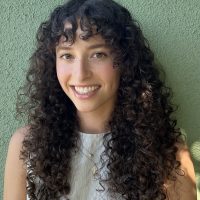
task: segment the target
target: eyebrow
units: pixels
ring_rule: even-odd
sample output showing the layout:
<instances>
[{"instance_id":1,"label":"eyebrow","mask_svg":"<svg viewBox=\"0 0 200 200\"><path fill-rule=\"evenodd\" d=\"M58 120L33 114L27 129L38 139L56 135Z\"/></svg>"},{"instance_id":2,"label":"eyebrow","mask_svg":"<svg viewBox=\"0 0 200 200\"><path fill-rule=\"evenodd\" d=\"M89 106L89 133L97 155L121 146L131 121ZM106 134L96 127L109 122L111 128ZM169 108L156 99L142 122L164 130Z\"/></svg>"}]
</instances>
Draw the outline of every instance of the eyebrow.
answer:
<instances>
[{"instance_id":1,"label":"eyebrow","mask_svg":"<svg viewBox=\"0 0 200 200\"><path fill-rule=\"evenodd\" d=\"M103 48L101 47L108 48L108 45L106 44L95 44L90 46L89 45L88 49ZM64 46L60 45L62 46L57 46L57 47L58 52L60 50L69 50L74 49L72 47L68 46Z\"/></svg>"}]
</instances>

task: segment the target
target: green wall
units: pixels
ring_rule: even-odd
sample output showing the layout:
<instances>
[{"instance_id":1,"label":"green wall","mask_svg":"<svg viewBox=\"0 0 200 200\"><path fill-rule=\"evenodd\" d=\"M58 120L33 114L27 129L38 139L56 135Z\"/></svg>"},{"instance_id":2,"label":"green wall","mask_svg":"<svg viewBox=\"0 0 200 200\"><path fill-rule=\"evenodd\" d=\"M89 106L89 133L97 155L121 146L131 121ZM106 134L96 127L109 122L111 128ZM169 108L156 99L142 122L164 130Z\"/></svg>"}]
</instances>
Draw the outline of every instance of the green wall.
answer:
<instances>
[{"instance_id":1,"label":"green wall","mask_svg":"<svg viewBox=\"0 0 200 200\"><path fill-rule=\"evenodd\" d=\"M180 106L177 112L178 124L186 132L188 144L190 148L195 165L197 177L200 181L200 167L199 163L200 159L200 100L200 34L200 0L162 0L122 0L118 1L131 10L133 14L140 23L146 37L149 41L152 49L155 53L156 58L165 70L167 77L167 83L174 91L174 102ZM10 137L17 128L24 123L15 120L14 116L15 112L16 90L23 84L25 71L28 65L28 59L34 50L35 34L40 23L46 19L52 9L57 5L65 1L63 0L55 0L50 2L49 0L18 0L6 1L0 0L0 53L1 57L0 62L0 97L0 151L1 155L0 160L0 200L2 196L3 184L3 175L8 143Z\"/></svg>"}]
</instances>

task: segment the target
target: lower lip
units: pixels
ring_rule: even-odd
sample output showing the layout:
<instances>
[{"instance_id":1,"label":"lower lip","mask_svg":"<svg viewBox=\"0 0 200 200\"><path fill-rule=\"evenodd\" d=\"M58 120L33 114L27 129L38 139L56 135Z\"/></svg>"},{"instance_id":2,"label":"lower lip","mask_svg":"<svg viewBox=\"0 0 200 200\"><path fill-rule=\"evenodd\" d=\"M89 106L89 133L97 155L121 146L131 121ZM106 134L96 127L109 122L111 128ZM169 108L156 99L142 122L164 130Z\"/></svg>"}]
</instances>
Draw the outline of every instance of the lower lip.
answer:
<instances>
[{"instance_id":1,"label":"lower lip","mask_svg":"<svg viewBox=\"0 0 200 200\"><path fill-rule=\"evenodd\" d=\"M95 90L89 93L85 94L81 94L77 93L77 92L74 87L72 87L74 94L77 98L82 99L88 99L94 96L98 91L100 87L99 87Z\"/></svg>"}]
</instances>

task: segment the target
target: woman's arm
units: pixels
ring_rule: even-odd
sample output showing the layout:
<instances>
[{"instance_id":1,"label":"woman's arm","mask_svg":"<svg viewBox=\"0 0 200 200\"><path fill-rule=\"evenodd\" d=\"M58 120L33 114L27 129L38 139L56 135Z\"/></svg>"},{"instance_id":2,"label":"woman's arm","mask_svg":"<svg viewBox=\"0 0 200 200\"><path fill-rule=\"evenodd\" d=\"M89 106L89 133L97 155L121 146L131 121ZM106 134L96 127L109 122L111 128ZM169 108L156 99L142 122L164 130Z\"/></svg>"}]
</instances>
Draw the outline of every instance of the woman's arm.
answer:
<instances>
[{"instance_id":1,"label":"woman's arm","mask_svg":"<svg viewBox=\"0 0 200 200\"><path fill-rule=\"evenodd\" d=\"M191 159L190 153L188 147L185 145L179 145L179 149L177 153L177 161L178 159L181 163L181 164L180 168L184 171L184 176L176 175L177 179L175 183L171 181L166 184L167 192L169 199L170 200L197 200L197 196L196 185L194 168L193 163Z\"/></svg>"},{"instance_id":2,"label":"woman's arm","mask_svg":"<svg viewBox=\"0 0 200 200\"><path fill-rule=\"evenodd\" d=\"M27 132L27 128L24 127L17 130L12 137L9 144L6 162L5 168L4 183L4 195L3 199L6 200L25 200L26 198L26 169L24 165L23 166L23 161L19 159L21 148L22 150L22 142Z\"/></svg>"}]
</instances>

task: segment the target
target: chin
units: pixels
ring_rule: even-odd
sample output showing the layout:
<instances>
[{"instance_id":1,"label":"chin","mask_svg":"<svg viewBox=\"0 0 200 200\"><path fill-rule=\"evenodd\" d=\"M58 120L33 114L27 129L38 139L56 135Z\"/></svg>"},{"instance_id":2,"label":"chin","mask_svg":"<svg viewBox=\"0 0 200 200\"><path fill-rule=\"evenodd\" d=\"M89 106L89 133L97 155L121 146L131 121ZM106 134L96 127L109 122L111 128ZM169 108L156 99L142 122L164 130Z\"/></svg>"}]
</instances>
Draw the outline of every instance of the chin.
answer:
<instances>
[{"instance_id":1,"label":"chin","mask_svg":"<svg viewBox=\"0 0 200 200\"><path fill-rule=\"evenodd\" d=\"M75 106L77 110L77 112L88 113L88 112L92 112L98 110L98 106L92 106L91 104L89 105L75 105Z\"/></svg>"},{"instance_id":2,"label":"chin","mask_svg":"<svg viewBox=\"0 0 200 200\"><path fill-rule=\"evenodd\" d=\"M94 109L88 108L79 108L81 107L77 108L76 106L77 112L82 113L88 113L94 111Z\"/></svg>"}]
</instances>

